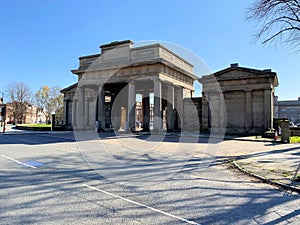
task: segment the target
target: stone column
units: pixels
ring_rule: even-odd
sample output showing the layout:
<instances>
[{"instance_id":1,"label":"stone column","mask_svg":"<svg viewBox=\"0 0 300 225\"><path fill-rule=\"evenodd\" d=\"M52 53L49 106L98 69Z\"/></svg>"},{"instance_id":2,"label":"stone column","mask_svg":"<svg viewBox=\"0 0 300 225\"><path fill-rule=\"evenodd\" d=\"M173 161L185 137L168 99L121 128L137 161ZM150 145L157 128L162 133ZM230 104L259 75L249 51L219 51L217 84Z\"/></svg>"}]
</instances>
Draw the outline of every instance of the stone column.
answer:
<instances>
[{"instance_id":1,"label":"stone column","mask_svg":"<svg viewBox=\"0 0 300 225\"><path fill-rule=\"evenodd\" d=\"M85 128L88 128L90 124L89 123L89 99L86 98L85 101Z\"/></svg>"},{"instance_id":2,"label":"stone column","mask_svg":"<svg viewBox=\"0 0 300 225\"><path fill-rule=\"evenodd\" d=\"M176 127L178 130L182 130L183 128L183 121L184 117L183 112L183 89L182 87L178 87L177 89L176 87L176 110L178 115Z\"/></svg>"},{"instance_id":3,"label":"stone column","mask_svg":"<svg viewBox=\"0 0 300 225\"><path fill-rule=\"evenodd\" d=\"M135 84L133 81L128 83L128 105L127 116L128 130L125 129L126 132L131 131L135 131L135 111L136 97L135 88Z\"/></svg>"},{"instance_id":4,"label":"stone column","mask_svg":"<svg viewBox=\"0 0 300 225\"><path fill-rule=\"evenodd\" d=\"M110 96L111 96L110 111L110 119L112 127L116 126L116 117L113 107L114 109L114 101L115 103L116 96L115 92L111 92Z\"/></svg>"},{"instance_id":5,"label":"stone column","mask_svg":"<svg viewBox=\"0 0 300 225\"><path fill-rule=\"evenodd\" d=\"M273 129L274 129L273 123L274 123L275 112L274 101L274 90L271 90L271 97L270 95L271 107L270 122L270 128Z\"/></svg>"},{"instance_id":6,"label":"stone column","mask_svg":"<svg viewBox=\"0 0 300 225\"><path fill-rule=\"evenodd\" d=\"M72 106L72 127L75 128L76 128L77 124L77 108L78 100L74 98Z\"/></svg>"},{"instance_id":7,"label":"stone column","mask_svg":"<svg viewBox=\"0 0 300 225\"><path fill-rule=\"evenodd\" d=\"M100 85L98 88L98 99L97 116L97 121L101 124L99 124L101 129L104 130L105 128L105 90L104 85Z\"/></svg>"},{"instance_id":8,"label":"stone column","mask_svg":"<svg viewBox=\"0 0 300 225\"><path fill-rule=\"evenodd\" d=\"M69 100L64 99L64 109L63 122L66 127L68 124L68 115L69 105L68 104Z\"/></svg>"},{"instance_id":9,"label":"stone column","mask_svg":"<svg viewBox=\"0 0 300 225\"><path fill-rule=\"evenodd\" d=\"M203 92L202 93L202 118L201 131L204 131L208 129L209 127L209 111L208 98L208 94Z\"/></svg>"},{"instance_id":10,"label":"stone column","mask_svg":"<svg viewBox=\"0 0 300 225\"><path fill-rule=\"evenodd\" d=\"M170 132L170 130L174 130L175 126L174 128L174 86L170 85L168 85L167 94L167 128Z\"/></svg>"},{"instance_id":11,"label":"stone column","mask_svg":"<svg viewBox=\"0 0 300 225\"><path fill-rule=\"evenodd\" d=\"M249 131L253 128L253 117L252 100L252 90L245 90L246 99L245 100L246 109L245 116L245 125L246 131L250 132Z\"/></svg>"},{"instance_id":12,"label":"stone column","mask_svg":"<svg viewBox=\"0 0 300 225\"><path fill-rule=\"evenodd\" d=\"M212 132L218 132L219 130L220 119L219 110L220 105L219 100L220 93L216 92L211 92L209 96L209 101L210 117L210 121L209 121L211 126Z\"/></svg>"},{"instance_id":13,"label":"stone column","mask_svg":"<svg viewBox=\"0 0 300 225\"><path fill-rule=\"evenodd\" d=\"M146 90L145 89L142 101L143 109L143 131L148 131L150 130L149 126L150 120L150 101L149 92L150 91Z\"/></svg>"},{"instance_id":14,"label":"stone column","mask_svg":"<svg viewBox=\"0 0 300 225\"><path fill-rule=\"evenodd\" d=\"M85 88L83 87L78 87L78 103L77 112L78 110L77 119L77 123L76 125L77 129L84 129L85 127Z\"/></svg>"},{"instance_id":15,"label":"stone column","mask_svg":"<svg viewBox=\"0 0 300 225\"><path fill-rule=\"evenodd\" d=\"M264 119L265 123L264 128L266 129L273 128L273 113L272 107L273 109L272 102L272 90L270 89L268 90L264 90Z\"/></svg>"},{"instance_id":16,"label":"stone column","mask_svg":"<svg viewBox=\"0 0 300 225\"><path fill-rule=\"evenodd\" d=\"M156 132L160 132L162 128L162 95L161 84L161 80L157 79L158 80L154 80L154 131Z\"/></svg>"},{"instance_id":17,"label":"stone column","mask_svg":"<svg viewBox=\"0 0 300 225\"><path fill-rule=\"evenodd\" d=\"M219 96L219 128L222 129L226 129L226 118L227 120L226 112L225 97L224 93L220 93Z\"/></svg>"}]
</instances>

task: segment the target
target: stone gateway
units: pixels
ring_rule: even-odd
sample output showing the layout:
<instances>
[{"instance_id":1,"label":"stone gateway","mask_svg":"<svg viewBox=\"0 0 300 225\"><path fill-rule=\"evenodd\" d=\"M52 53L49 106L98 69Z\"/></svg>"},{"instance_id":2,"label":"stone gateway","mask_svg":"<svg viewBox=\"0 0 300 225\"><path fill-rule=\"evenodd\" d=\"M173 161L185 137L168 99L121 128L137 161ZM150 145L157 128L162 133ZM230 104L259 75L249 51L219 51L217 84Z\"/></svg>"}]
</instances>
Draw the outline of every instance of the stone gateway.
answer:
<instances>
[{"instance_id":1,"label":"stone gateway","mask_svg":"<svg viewBox=\"0 0 300 225\"><path fill-rule=\"evenodd\" d=\"M128 132L143 131L180 131L184 130L197 131L205 131L218 130L230 133L260 133L273 126L273 98L274 89L278 84L276 73L269 70L257 70L239 67L235 64L224 70L199 78L193 73L193 65L161 44L155 44L138 47L134 47L131 40L108 43L100 46L101 50L100 54L84 56L79 58L79 67L71 72L78 76L78 82L60 91L64 94L64 124L68 129L90 130L95 129L95 124L98 131L109 129ZM198 81L203 84L202 97L194 98L194 81Z\"/></svg>"},{"instance_id":2,"label":"stone gateway","mask_svg":"<svg viewBox=\"0 0 300 225\"><path fill-rule=\"evenodd\" d=\"M101 50L101 54L85 56L79 58L79 68L71 71L78 76L78 83L66 88L61 91L64 95L65 105L65 116L64 120L67 127L75 129L94 129L96 120L100 130L112 127L116 130L135 131L140 122L142 131L149 131L151 127L157 132L167 129L168 131L179 130L183 127L183 99L192 97L194 90L193 82L198 78L193 74L193 65L160 44L149 45L140 47L133 47L133 41L129 41L114 42L100 46ZM138 122L136 116L137 97L141 104L141 115Z\"/></svg>"}]
</instances>

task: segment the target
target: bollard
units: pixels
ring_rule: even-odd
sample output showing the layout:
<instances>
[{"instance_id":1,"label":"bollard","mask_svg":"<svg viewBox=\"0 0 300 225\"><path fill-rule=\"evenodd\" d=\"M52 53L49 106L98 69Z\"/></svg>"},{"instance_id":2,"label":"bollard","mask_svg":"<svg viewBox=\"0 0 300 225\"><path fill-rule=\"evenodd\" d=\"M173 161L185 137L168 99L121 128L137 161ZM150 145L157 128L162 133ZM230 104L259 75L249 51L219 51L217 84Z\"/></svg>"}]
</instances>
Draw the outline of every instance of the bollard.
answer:
<instances>
[{"instance_id":1,"label":"bollard","mask_svg":"<svg viewBox=\"0 0 300 225\"><path fill-rule=\"evenodd\" d=\"M289 136L290 138L289 129L289 122L287 119L286 121L282 121L281 124L281 142L285 143L289 143Z\"/></svg>"}]
</instances>

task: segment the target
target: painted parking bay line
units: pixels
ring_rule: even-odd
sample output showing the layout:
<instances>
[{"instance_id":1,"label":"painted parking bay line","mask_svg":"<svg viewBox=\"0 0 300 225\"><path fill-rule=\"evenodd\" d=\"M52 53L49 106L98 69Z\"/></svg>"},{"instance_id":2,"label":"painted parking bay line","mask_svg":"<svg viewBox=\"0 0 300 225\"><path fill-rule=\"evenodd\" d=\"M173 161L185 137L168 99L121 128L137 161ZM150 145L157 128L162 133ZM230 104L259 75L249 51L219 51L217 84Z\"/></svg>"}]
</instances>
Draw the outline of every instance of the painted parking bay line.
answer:
<instances>
[{"instance_id":1,"label":"painted parking bay line","mask_svg":"<svg viewBox=\"0 0 300 225\"><path fill-rule=\"evenodd\" d=\"M4 155L2 155L0 156L15 162L21 165L32 168L38 168L29 164L27 164L12 158Z\"/></svg>"},{"instance_id":2,"label":"painted parking bay line","mask_svg":"<svg viewBox=\"0 0 300 225\"><path fill-rule=\"evenodd\" d=\"M173 218L180 220L189 224L197 225L201 225L197 223L183 218L158 209L143 204L126 198L120 196L106 191L100 189L86 184L83 184L83 186L103 193L123 200L136 205L149 209Z\"/></svg>"}]
</instances>

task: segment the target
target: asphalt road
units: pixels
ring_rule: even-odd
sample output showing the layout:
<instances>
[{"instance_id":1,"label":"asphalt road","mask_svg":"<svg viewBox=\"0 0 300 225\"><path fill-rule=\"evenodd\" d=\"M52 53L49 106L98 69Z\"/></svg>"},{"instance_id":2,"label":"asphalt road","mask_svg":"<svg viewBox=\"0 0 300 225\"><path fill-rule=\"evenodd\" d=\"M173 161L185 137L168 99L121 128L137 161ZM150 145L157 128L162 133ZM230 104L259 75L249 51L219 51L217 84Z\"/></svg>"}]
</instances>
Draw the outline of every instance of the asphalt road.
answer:
<instances>
[{"instance_id":1,"label":"asphalt road","mask_svg":"<svg viewBox=\"0 0 300 225\"><path fill-rule=\"evenodd\" d=\"M170 137L150 136L135 137L127 136L117 137L111 136L99 137L95 134L86 132L70 133L34 134L0 135L0 224L184 224L300 224L299 208L300 200L299 195L290 195L276 189L269 185L260 183L230 169L224 161L215 157L214 150L223 144L217 140L207 144L212 140L204 139Z\"/></svg>"}]
</instances>

